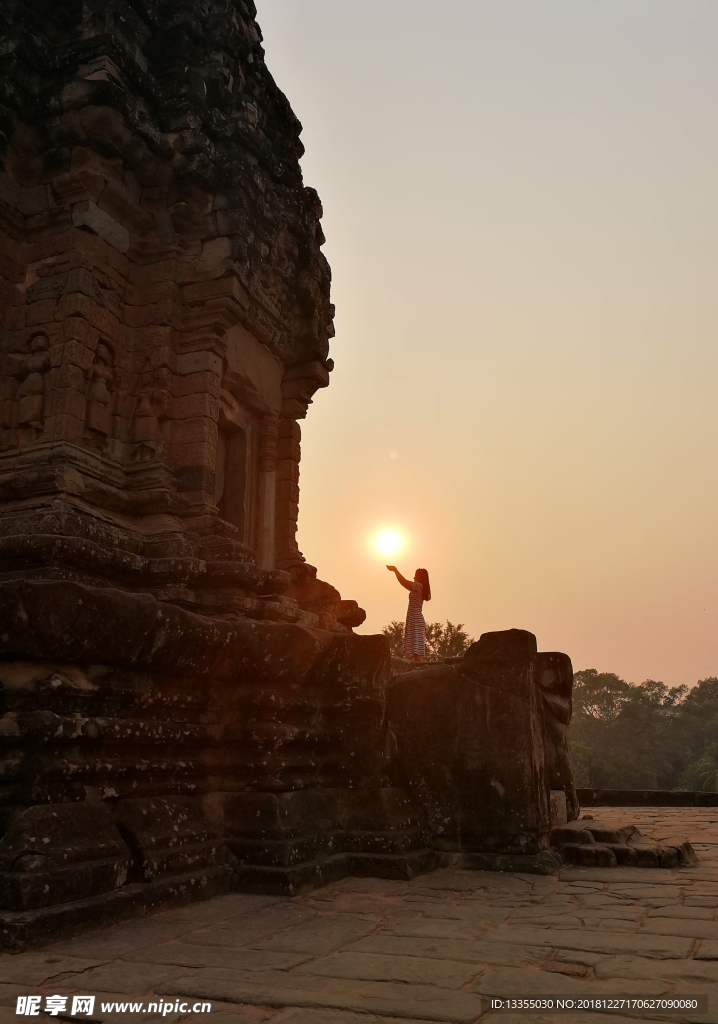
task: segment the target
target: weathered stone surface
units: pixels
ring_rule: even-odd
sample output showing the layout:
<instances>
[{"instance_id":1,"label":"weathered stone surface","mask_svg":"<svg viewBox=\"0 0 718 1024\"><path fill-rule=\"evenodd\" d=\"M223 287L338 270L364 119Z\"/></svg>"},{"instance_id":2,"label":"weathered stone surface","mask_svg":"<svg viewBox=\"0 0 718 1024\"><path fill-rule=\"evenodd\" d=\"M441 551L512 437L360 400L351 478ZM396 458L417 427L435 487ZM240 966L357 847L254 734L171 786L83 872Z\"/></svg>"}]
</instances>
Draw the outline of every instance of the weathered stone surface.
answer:
<instances>
[{"instance_id":1,"label":"weathered stone surface","mask_svg":"<svg viewBox=\"0 0 718 1024\"><path fill-rule=\"evenodd\" d=\"M641 932L659 935L681 935L690 937L694 939L718 939L718 922L701 920L686 920L663 918L654 918L643 922Z\"/></svg>"},{"instance_id":2,"label":"weathered stone surface","mask_svg":"<svg viewBox=\"0 0 718 1024\"><path fill-rule=\"evenodd\" d=\"M0 896L0 907L7 910L18 911L66 902L78 896L94 896L119 888L126 882L131 862L131 854L121 837L106 806L95 801L78 804L60 804L30 807L24 810L17 810L10 816L9 827L0 841L0 876L3 880Z\"/></svg>"},{"instance_id":3,"label":"weathered stone surface","mask_svg":"<svg viewBox=\"0 0 718 1024\"><path fill-rule=\"evenodd\" d=\"M296 546L302 418L333 370L329 268L322 254L321 202L302 180L300 125L267 69L253 0L136 4L15 0L0 11L0 245L0 741L0 938L12 949L238 890L294 896L351 874L407 880L438 866L556 874L560 864L548 847L550 826L577 815L566 730L571 712L571 665L565 654L538 654L533 634L518 630L486 634L462 658L392 678L387 639L352 634L366 613L318 576ZM312 942L315 956L366 932L346 915L343 922L285 929L246 924L265 954ZM212 943L199 937L160 954L216 964ZM666 842L655 855L665 869L690 863L689 849ZM242 931L227 919L226 935Z\"/></svg>"},{"instance_id":4,"label":"weathered stone surface","mask_svg":"<svg viewBox=\"0 0 718 1024\"><path fill-rule=\"evenodd\" d=\"M536 642L534 636L521 630L486 634L469 649L461 664L426 668L394 678L388 692L389 715L410 791L425 814L438 848L450 852L486 852L534 855L547 846L550 827L548 778L545 765L543 710L536 682Z\"/></svg>"},{"instance_id":5,"label":"weathered stone surface","mask_svg":"<svg viewBox=\"0 0 718 1024\"><path fill-rule=\"evenodd\" d=\"M248 974L243 976L238 972L223 972L200 969L192 977L158 985L160 994L206 997L211 992L225 1001L281 1007L285 1006L328 1007L350 1010L356 1009L393 1017L416 1017L426 1020L456 1024L473 1024L481 1012L481 997L473 994L420 984L411 985L369 981L349 983L338 979L294 975L281 978L275 975Z\"/></svg>"},{"instance_id":6,"label":"weathered stone surface","mask_svg":"<svg viewBox=\"0 0 718 1024\"><path fill-rule=\"evenodd\" d=\"M513 994L582 996L587 992L587 983L581 979L529 967L521 968L498 967L483 975L471 989L488 995L509 996ZM632 979L629 985L625 979L613 979L609 982L595 981L591 986L591 993L597 997L619 995L654 996L669 992L671 988L670 982L657 979Z\"/></svg>"},{"instance_id":7,"label":"weathered stone surface","mask_svg":"<svg viewBox=\"0 0 718 1024\"><path fill-rule=\"evenodd\" d=\"M169 966L164 964L160 966L149 957L147 963L134 963L131 972L124 963L109 964L83 971L82 976L73 978L71 974L62 976L64 983L84 987L91 992L125 994L130 997L146 991L152 991L154 986L178 977L183 973L181 967Z\"/></svg>"},{"instance_id":8,"label":"weathered stone surface","mask_svg":"<svg viewBox=\"0 0 718 1024\"><path fill-rule=\"evenodd\" d=\"M92 200L74 204L72 211L72 222L75 227L83 227L98 235L121 253L127 253L130 247L131 236L129 230L117 222L106 212L98 207Z\"/></svg>"},{"instance_id":9,"label":"weathered stone surface","mask_svg":"<svg viewBox=\"0 0 718 1024\"><path fill-rule=\"evenodd\" d=\"M559 934L560 938L549 929L516 926L496 931L496 939L503 942L515 942L525 945L541 945L553 947L560 945L563 949L574 949L598 953L637 952L644 956L658 958L682 958L688 956L693 944L687 939L661 934L643 934L603 931L562 929Z\"/></svg>"},{"instance_id":10,"label":"weathered stone surface","mask_svg":"<svg viewBox=\"0 0 718 1024\"><path fill-rule=\"evenodd\" d=\"M22 1L3 10L3 36L11 42L2 63L0 206L4 320L0 366L0 495L7 504L0 525L0 579L20 567L38 577L71 578L92 585L111 566L121 589L132 580L157 597L191 606L345 629L364 620L362 610L330 588L320 611L301 610L294 599L263 600L274 568L289 570L296 582L323 586L296 546L297 496L284 486L297 483L300 454L300 425L315 391L329 384L328 341L333 334L328 265L322 254L321 203L300 176L301 126L266 68L252 2L213 0L198 22L193 10L138 8L130 17L92 2L79 9ZM275 574L272 585L286 589L292 576ZM157 517L149 531L141 525L148 514Z\"/></svg>"},{"instance_id":11,"label":"weathered stone surface","mask_svg":"<svg viewBox=\"0 0 718 1024\"><path fill-rule=\"evenodd\" d=\"M360 980L399 982L414 984L426 983L429 978L432 984L452 989L459 989L476 976L476 965L461 964L446 960L429 960L421 957L380 955L357 952L345 952L313 961L297 969L294 973Z\"/></svg>"},{"instance_id":12,"label":"weathered stone surface","mask_svg":"<svg viewBox=\"0 0 718 1024\"><path fill-rule=\"evenodd\" d=\"M272 1018L278 1024L384 1024L387 1019L370 1014L347 1012L314 1008L292 1008L282 1011ZM409 1020L405 1018L391 1017L392 1024L421 1024L416 1020Z\"/></svg>"},{"instance_id":13,"label":"weathered stone surface","mask_svg":"<svg viewBox=\"0 0 718 1024\"><path fill-rule=\"evenodd\" d=\"M87 957L26 953L19 959L15 956L0 955L0 983L6 984L12 983L30 988L36 988L54 978L68 974L81 973L108 962L109 958L102 955L93 958Z\"/></svg>"},{"instance_id":14,"label":"weathered stone surface","mask_svg":"<svg viewBox=\"0 0 718 1024\"><path fill-rule=\"evenodd\" d=\"M376 923L371 920L343 917L338 920L313 920L282 931L273 937L259 940L256 944L256 949L296 951L309 952L313 955L325 955L333 950L364 937L376 929Z\"/></svg>"},{"instance_id":15,"label":"weathered stone surface","mask_svg":"<svg viewBox=\"0 0 718 1024\"><path fill-rule=\"evenodd\" d=\"M215 943L211 945L202 945L192 942L177 942L146 950L144 956L147 963L194 968L202 967L234 969L244 971L286 970L304 962L308 957L307 953L294 954L252 949L236 949ZM177 971L173 976L180 976L181 972Z\"/></svg>"},{"instance_id":16,"label":"weathered stone surface","mask_svg":"<svg viewBox=\"0 0 718 1024\"><path fill-rule=\"evenodd\" d=\"M713 924L702 915L707 911L691 905L716 885L706 870L570 869L579 879L442 869L409 882L354 877L291 900L235 894L57 944L43 952L0 957L0 1007L5 1003L15 1019L15 997L30 991L44 994L84 992L92 987L98 992L95 1018L111 1022L100 1003L127 999L186 999L192 1002L194 995L178 995L200 982L201 992L196 998L212 1001L212 1015L225 1024L264 1024L269 1019L307 1024L440 1020L444 1024L467 1020L507 1020L506 1014L481 1014L476 1006L453 998L496 993L497 988L510 995L610 996L688 993L709 996L707 1019L713 1020L716 1006L718 958L702 959L702 949L710 955L712 939L697 942L690 936L657 936L672 948L655 949L655 936L645 935L642 924L662 920L652 911L672 911L664 922L690 924L692 910L703 910L698 923ZM312 926L327 927L341 943L329 954L317 954ZM290 935L296 953L259 948L265 938ZM695 827L702 832L708 847L717 827L696 812ZM352 929L342 932L342 925L361 921L374 927L370 934L354 940ZM660 828L647 821L639 822L648 840L660 839ZM412 924L435 929L434 939L407 933ZM166 962L176 949L193 961L192 967ZM598 1024L605 1014L572 1014L564 1017ZM616 829L623 827L620 813L611 812L606 825ZM597 929L592 915L624 915L606 919L606 927ZM687 1023L702 1020L700 1015L676 1014L671 1017ZM26 978L28 989L1 980L5 977ZM444 927L462 928L461 940L443 932ZM540 937L532 946L516 940L535 934ZM205 1015L183 1015L192 1024ZM642 885L636 879L643 876L657 881ZM572 916L576 922L571 928L561 927ZM87 946L94 943L95 956L87 955ZM552 1021L553 1015L530 1015Z\"/></svg>"},{"instance_id":17,"label":"weathered stone surface","mask_svg":"<svg viewBox=\"0 0 718 1024\"><path fill-rule=\"evenodd\" d=\"M658 961L629 956L622 956L604 960L595 966L596 978L609 980L614 978L633 979L647 979L654 978L670 981L675 980L683 983L693 981L718 983L718 964L709 963L701 959L675 960L664 960Z\"/></svg>"},{"instance_id":18,"label":"weathered stone surface","mask_svg":"<svg viewBox=\"0 0 718 1024\"><path fill-rule=\"evenodd\" d=\"M573 783L573 769L568 728L572 713L573 668L570 659L567 655L557 652L543 652L538 655L536 679L542 697L545 725L546 766L551 791L564 793L567 818L569 822L577 818L579 813L579 803Z\"/></svg>"},{"instance_id":19,"label":"weathered stone surface","mask_svg":"<svg viewBox=\"0 0 718 1024\"><path fill-rule=\"evenodd\" d=\"M674 906L663 906L649 909L647 913L649 918L653 917L662 918L672 918L690 920L713 920L713 912L706 907L696 907L688 905L681 906L676 905Z\"/></svg>"},{"instance_id":20,"label":"weathered stone surface","mask_svg":"<svg viewBox=\"0 0 718 1024\"><path fill-rule=\"evenodd\" d=\"M524 945L518 942L507 942L496 937L494 932L489 936L466 935L463 939L442 935L438 928L431 937L415 937L401 932L393 934L382 932L352 944L351 952L364 953L377 956L404 956L434 961L439 960L471 964L491 963L496 964L537 963L547 958L546 945Z\"/></svg>"}]
</instances>

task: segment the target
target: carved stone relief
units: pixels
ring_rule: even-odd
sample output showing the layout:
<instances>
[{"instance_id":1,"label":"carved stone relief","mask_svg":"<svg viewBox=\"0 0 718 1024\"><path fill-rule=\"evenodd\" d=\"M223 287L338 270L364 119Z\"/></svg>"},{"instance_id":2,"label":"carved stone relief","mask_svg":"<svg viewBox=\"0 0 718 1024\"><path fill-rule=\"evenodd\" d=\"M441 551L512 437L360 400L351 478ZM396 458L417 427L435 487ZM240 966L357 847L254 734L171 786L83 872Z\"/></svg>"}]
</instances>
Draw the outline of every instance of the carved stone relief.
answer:
<instances>
[{"instance_id":1,"label":"carved stone relief","mask_svg":"<svg viewBox=\"0 0 718 1024\"><path fill-rule=\"evenodd\" d=\"M91 438L98 444L111 435L111 399L114 386L113 359L110 346L102 342L97 345L94 361L88 372L86 424Z\"/></svg>"},{"instance_id":2,"label":"carved stone relief","mask_svg":"<svg viewBox=\"0 0 718 1024\"><path fill-rule=\"evenodd\" d=\"M16 394L17 410L18 441L21 446L38 442L42 436L45 420L45 405L47 378L51 365L48 351L50 346L49 338L43 332L33 337L30 344L30 353L22 364L18 375L21 382Z\"/></svg>"},{"instance_id":3,"label":"carved stone relief","mask_svg":"<svg viewBox=\"0 0 718 1024\"><path fill-rule=\"evenodd\" d=\"M140 376L139 386L133 418L131 438L134 444L132 455L132 462L152 461L161 454L165 439L164 431L171 412L171 371L164 366L154 370L147 365Z\"/></svg>"}]
</instances>

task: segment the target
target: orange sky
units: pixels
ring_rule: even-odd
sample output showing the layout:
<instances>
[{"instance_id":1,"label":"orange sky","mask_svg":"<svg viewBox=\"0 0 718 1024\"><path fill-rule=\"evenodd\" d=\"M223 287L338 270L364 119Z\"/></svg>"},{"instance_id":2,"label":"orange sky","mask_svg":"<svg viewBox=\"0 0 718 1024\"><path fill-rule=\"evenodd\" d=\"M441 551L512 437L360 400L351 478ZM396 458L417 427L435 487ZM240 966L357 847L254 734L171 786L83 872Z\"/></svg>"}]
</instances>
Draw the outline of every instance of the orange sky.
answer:
<instances>
[{"instance_id":1,"label":"orange sky","mask_svg":"<svg viewBox=\"0 0 718 1024\"><path fill-rule=\"evenodd\" d=\"M321 195L337 313L332 385L316 395L304 427L299 545L320 574L367 609L366 633L405 616L405 594L367 543L373 530L391 522L406 531L407 551L395 561L407 576L419 565L429 568L434 599L425 609L427 619L463 621L472 634L515 626L536 632L541 650L566 650L577 669L595 667L637 682L649 677L674 685L718 674L716 506L718 271L718 6L714 0L448 0L440 5L422 0L257 0L269 68L304 124L304 177Z\"/></svg>"}]
</instances>

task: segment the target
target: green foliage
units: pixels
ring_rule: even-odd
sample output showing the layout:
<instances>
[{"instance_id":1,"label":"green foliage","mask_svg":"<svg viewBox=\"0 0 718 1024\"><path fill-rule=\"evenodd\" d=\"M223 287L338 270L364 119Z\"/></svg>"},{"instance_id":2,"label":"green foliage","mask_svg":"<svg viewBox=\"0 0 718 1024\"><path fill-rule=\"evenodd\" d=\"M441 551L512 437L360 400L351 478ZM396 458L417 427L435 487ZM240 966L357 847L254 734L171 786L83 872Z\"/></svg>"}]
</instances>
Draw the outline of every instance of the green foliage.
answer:
<instances>
[{"instance_id":1,"label":"green foliage","mask_svg":"<svg viewBox=\"0 0 718 1024\"><path fill-rule=\"evenodd\" d=\"M589 746L579 740L572 740L571 744L573 759L574 783L577 788L591 788L592 769L591 760L592 752Z\"/></svg>"},{"instance_id":2,"label":"green foliage","mask_svg":"<svg viewBox=\"0 0 718 1024\"><path fill-rule=\"evenodd\" d=\"M680 782L681 788L692 790L713 792L718 791L718 744L712 744L697 761L690 765L684 772Z\"/></svg>"},{"instance_id":3,"label":"green foliage","mask_svg":"<svg viewBox=\"0 0 718 1024\"><path fill-rule=\"evenodd\" d=\"M465 652L474 641L464 629L464 624L460 623L456 625L447 620L443 627L440 622L427 623L425 634L427 660L434 662L448 658L462 657Z\"/></svg>"},{"instance_id":4,"label":"green foliage","mask_svg":"<svg viewBox=\"0 0 718 1024\"><path fill-rule=\"evenodd\" d=\"M397 620L393 620L388 626L384 627L382 631L384 635L388 637L392 656L397 657L403 657L403 652L404 630L405 626L404 622Z\"/></svg>"},{"instance_id":5,"label":"green foliage","mask_svg":"<svg viewBox=\"0 0 718 1024\"><path fill-rule=\"evenodd\" d=\"M640 684L629 684L613 673L602 673L589 669L574 674L574 712L570 730L577 785L599 788L640 788L661 789L718 787L718 678L701 680L691 691L685 686L670 688L660 681L648 680Z\"/></svg>"},{"instance_id":6,"label":"green foliage","mask_svg":"<svg viewBox=\"0 0 718 1024\"><path fill-rule=\"evenodd\" d=\"M462 623L454 624L447 620L444 626L440 622L426 623L425 639L426 647L426 661L435 662L446 658L461 657L474 641L465 630ZM389 625L383 628L382 633L389 638L392 656L403 658L404 622L393 620Z\"/></svg>"}]
</instances>

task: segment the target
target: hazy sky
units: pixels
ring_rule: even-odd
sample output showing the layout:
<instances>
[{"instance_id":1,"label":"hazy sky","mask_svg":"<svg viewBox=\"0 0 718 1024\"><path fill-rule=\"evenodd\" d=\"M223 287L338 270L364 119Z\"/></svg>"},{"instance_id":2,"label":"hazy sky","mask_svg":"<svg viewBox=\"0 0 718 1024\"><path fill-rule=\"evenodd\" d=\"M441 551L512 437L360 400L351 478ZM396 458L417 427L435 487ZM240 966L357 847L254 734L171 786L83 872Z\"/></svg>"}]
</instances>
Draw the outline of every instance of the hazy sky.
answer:
<instances>
[{"instance_id":1,"label":"hazy sky","mask_svg":"<svg viewBox=\"0 0 718 1024\"><path fill-rule=\"evenodd\" d=\"M464 622L472 635L516 626L536 633L540 649L566 651L577 669L595 667L637 682L649 677L675 685L718 674L717 410L718 352L718 4L711 0L257 0L269 67L304 125L304 175L321 196L337 313L332 386L317 394L304 425L299 546L321 575L368 610L365 633L405 616L405 594L367 543L373 530L391 522L406 531L408 547L395 561L406 575L427 566L434 594L426 618Z\"/></svg>"}]
</instances>

